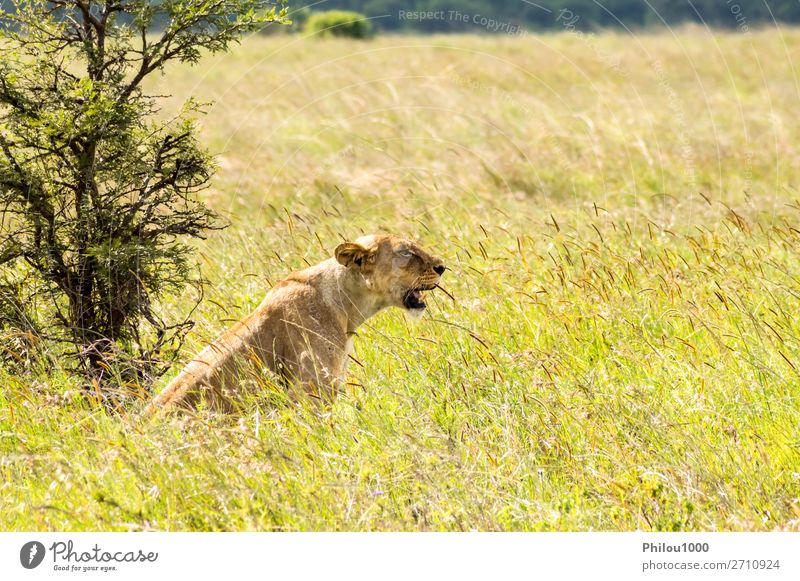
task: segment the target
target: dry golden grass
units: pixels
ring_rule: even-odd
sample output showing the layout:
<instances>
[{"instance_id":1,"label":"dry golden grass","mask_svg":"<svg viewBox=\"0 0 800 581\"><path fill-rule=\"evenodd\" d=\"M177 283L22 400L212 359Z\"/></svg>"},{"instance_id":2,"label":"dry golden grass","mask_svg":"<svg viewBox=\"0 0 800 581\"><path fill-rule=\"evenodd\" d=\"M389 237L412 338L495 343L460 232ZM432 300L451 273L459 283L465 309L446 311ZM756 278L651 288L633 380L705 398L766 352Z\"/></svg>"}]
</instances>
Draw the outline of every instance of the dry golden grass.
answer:
<instances>
[{"instance_id":1,"label":"dry golden grass","mask_svg":"<svg viewBox=\"0 0 800 581\"><path fill-rule=\"evenodd\" d=\"M400 312L387 312L369 323L358 340L350 387L327 412L289 404L274 391L253 401L241 421L213 417L142 425L77 400L52 403L71 383L56 372L3 377L6 387L0 395L0 526L5 529L323 530L797 530L800 524L799 404L800 212L798 184L800 31L793 30L716 34L687 29L644 35L550 35L525 37L386 37L367 42L254 36L228 56L206 60L198 68L173 67L152 92L173 94L164 115L190 96L213 102L202 122L202 138L218 156L220 170L207 200L231 225L198 247L202 266L211 283L186 358L259 302L269 285L289 271L326 258L339 240L382 229L415 237L447 258L446 285L455 302L439 292L421 324L409 325ZM183 313L190 297L177 297L163 309Z\"/></svg>"}]
</instances>

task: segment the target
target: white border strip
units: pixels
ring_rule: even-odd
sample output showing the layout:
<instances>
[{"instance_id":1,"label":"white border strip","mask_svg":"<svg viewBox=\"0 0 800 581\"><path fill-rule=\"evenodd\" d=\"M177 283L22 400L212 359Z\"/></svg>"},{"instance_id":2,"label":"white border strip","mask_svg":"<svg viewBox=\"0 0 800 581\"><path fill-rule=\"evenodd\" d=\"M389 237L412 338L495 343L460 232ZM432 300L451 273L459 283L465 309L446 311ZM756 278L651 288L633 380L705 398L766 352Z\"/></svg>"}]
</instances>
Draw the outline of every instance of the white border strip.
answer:
<instances>
[{"instance_id":1,"label":"white border strip","mask_svg":"<svg viewBox=\"0 0 800 581\"><path fill-rule=\"evenodd\" d=\"M800 579L800 534L792 533L409 533L32 533L0 533L0 579L111 579L115 580L186 579L265 579L432 580L555 579L566 578L623 580L628 579ZM41 560L38 566L26 570L21 560ZM40 559L40 545L46 550Z\"/></svg>"}]
</instances>

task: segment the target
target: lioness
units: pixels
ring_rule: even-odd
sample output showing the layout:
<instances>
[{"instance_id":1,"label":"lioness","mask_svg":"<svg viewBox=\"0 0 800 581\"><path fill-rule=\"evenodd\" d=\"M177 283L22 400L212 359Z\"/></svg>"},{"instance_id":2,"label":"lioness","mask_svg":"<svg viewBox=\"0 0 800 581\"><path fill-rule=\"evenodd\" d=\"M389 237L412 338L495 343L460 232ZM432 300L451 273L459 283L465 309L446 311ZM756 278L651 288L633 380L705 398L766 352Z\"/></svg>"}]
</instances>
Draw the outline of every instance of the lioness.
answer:
<instances>
[{"instance_id":1,"label":"lioness","mask_svg":"<svg viewBox=\"0 0 800 581\"><path fill-rule=\"evenodd\" d=\"M294 386L299 385L313 396L329 398L335 394L343 379L355 332L362 323L382 309L392 306L400 307L413 314L421 314L426 307L422 293L436 287L445 269L443 262L412 242L392 235L371 235L338 245L334 257L307 269L293 273L272 288L254 312L235 325L204 350L173 379L144 411L148 415L177 404L186 407L195 406L202 396L213 408L227 410L229 396L237 392L236 371L241 361L256 358Z\"/></svg>"}]
</instances>

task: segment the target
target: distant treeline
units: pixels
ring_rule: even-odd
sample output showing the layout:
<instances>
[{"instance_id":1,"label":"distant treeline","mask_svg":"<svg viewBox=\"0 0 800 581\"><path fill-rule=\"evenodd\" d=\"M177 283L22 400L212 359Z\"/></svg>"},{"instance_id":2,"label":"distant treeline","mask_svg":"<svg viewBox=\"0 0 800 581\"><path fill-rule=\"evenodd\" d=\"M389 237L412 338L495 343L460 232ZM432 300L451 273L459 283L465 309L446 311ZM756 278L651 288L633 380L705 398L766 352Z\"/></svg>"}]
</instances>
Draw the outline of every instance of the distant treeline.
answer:
<instances>
[{"instance_id":1,"label":"distant treeline","mask_svg":"<svg viewBox=\"0 0 800 581\"><path fill-rule=\"evenodd\" d=\"M376 30L431 33L454 32L485 32L516 34L526 30L592 29L629 27L634 29L650 26L674 26L689 22L717 27L747 30L753 26L774 24L775 22L800 23L800 0L320 0L288 0L288 5L297 31L311 11L352 10L365 14ZM11 0L0 0L0 7L7 12L13 6Z\"/></svg>"},{"instance_id":2,"label":"distant treeline","mask_svg":"<svg viewBox=\"0 0 800 581\"><path fill-rule=\"evenodd\" d=\"M591 29L615 27L673 26L688 22L745 30L760 24L771 24L775 22L800 23L800 0L684 0L377 0L325 0L316 3L312 0L289 1L290 12L307 5L313 10L347 9L360 12L368 16L376 29L390 31L457 32L482 31L512 34L525 30L560 29Z\"/></svg>"}]
</instances>

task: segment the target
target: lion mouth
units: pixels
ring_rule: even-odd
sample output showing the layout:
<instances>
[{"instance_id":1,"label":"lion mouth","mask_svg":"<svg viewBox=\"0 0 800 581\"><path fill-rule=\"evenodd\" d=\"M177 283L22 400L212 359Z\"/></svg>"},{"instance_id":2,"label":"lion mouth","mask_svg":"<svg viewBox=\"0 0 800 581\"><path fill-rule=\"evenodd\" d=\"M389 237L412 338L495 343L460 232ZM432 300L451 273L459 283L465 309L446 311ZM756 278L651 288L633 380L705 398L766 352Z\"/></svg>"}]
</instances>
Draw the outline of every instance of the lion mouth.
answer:
<instances>
[{"instance_id":1,"label":"lion mouth","mask_svg":"<svg viewBox=\"0 0 800 581\"><path fill-rule=\"evenodd\" d=\"M424 296L423 292L431 290L435 287L420 287L418 288L409 290L404 296L403 300L403 304L406 309L413 310L424 310L427 306L424 300Z\"/></svg>"}]
</instances>

